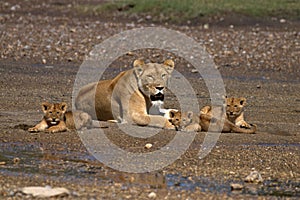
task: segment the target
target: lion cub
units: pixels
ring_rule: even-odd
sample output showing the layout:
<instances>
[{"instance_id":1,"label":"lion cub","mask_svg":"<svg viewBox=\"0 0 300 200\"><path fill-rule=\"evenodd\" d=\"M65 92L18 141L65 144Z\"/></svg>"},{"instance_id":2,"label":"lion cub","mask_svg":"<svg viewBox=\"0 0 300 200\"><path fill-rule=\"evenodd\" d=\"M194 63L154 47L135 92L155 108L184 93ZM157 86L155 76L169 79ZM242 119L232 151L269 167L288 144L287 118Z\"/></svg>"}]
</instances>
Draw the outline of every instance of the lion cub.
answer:
<instances>
[{"instance_id":1,"label":"lion cub","mask_svg":"<svg viewBox=\"0 0 300 200\"><path fill-rule=\"evenodd\" d=\"M170 111L170 115L169 120L176 128L176 130L193 131L202 131L200 130L207 131L210 127L210 131L233 132L240 133L251 134L255 133L256 129L255 125L248 124L244 119L243 113L246 100L245 98L226 98L225 100L226 104L223 106L219 106L214 109L214 114L211 106L204 106L200 111L200 116L194 115L193 116L193 112L189 111L185 113L181 113L180 111L172 110ZM224 122L221 121L222 117L224 120Z\"/></svg>"},{"instance_id":2,"label":"lion cub","mask_svg":"<svg viewBox=\"0 0 300 200\"><path fill-rule=\"evenodd\" d=\"M169 121L174 125L176 130L181 130L189 132L194 132L201 131L201 127L199 124L199 116L194 115L192 111L185 112L181 113L183 112L176 110L170 110L169 113Z\"/></svg>"},{"instance_id":3,"label":"lion cub","mask_svg":"<svg viewBox=\"0 0 300 200\"><path fill-rule=\"evenodd\" d=\"M250 134L255 133L256 129L256 127L257 126L248 124L244 119L244 107L246 104L246 98L243 97L239 98L230 97L225 99L225 103L224 107L222 106L216 108L215 110L220 117L221 118L223 117L225 121L222 128L222 132L233 132ZM221 125L222 125L220 120L218 120L216 116L212 113L212 107L210 106L204 106L200 111L200 124L202 128L204 131L208 131L208 129L210 125L211 122L212 124L212 128L220 129Z\"/></svg>"},{"instance_id":4,"label":"lion cub","mask_svg":"<svg viewBox=\"0 0 300 200\"><path fill-rule=\"evenodd\" d=\"M81 111L67 111L67 105L65 102L59 103L53 103L43 102L42 105L42 109L44 113L44 116L40 123L39 123L33 127L28 129L29 132L35 132L44 131L53 133L58 132L62 132L68 130L76 129L75 122L76 121L77 128L80 129L83 127L90 127L92 123L92 120L89 114L86 113Z\"/></svg>"}]
</instances>

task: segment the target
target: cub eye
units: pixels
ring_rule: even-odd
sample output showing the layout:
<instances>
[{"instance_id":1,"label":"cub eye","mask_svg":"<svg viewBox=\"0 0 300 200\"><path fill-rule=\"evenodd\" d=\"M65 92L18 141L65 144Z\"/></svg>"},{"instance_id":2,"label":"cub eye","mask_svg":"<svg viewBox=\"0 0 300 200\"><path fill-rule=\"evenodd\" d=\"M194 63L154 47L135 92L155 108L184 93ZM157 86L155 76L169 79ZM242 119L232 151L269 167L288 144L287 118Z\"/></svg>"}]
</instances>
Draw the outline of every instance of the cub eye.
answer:
<instances>
[{"instance_id":1,"label":"cub eye","mask_svg":"<svg viewBox=\"0 0 300 200\"><path fill-rule=\"evenodd\" d=\"M50 114L52 114L52 111L49 111Z\"/></svg>"},{"instance_id":2,"label":"cub eye","mask_svg":"<svg viewBox=\"0 0 300 200\"><path fill-rule=\"evenodd\" d=\"M230 107L230 105L227 105L227 107Z\"/></svg>"},{"instance_id":3,"label":"cub eye","mask_svg":"<svg viewBox=\"0 0 300 200\"><path fill-rule=\"evenodd\" d=\"M57 112L57 114L60 114L60 112Z\"/></svg>"},{"instance_id":4,"label":"cub eye","mask_svg":"<svg viewBox=\"0 0 300 200\"><path fill-rule=\"evenodd\" d=\"M237 107L237 105L234 105L234 107Z\"/></svg>"},{"instance_id":5,"label":"cub eye","mask_svg":"<svg viewBox=\"0 0 300 200\"><path fill-rule=\"evenodd\" d=\"M163 79L164 78L168 75L166 74L163 74L161 75Z\"/></svg>"}]
</instances>

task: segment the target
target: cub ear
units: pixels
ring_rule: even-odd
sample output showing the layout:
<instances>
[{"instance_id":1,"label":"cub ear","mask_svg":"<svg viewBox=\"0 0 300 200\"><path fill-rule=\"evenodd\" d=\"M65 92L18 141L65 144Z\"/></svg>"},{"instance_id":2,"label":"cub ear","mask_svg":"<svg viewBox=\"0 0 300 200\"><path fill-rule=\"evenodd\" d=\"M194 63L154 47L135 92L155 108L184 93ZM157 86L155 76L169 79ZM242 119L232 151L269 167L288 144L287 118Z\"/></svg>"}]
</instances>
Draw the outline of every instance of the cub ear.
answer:
<instances>
[{"instance_id":1,"label":"cub ear","mask_svg":"<svg viewBox=\"0 0 300 200\"><path fill-rule=\"evenodd\" d=\"M40 105L42 105L42 110L45 114L48 110L49 109L50 109L52 105L52 104L48 102L44 102Z\"/></svg>"},{"instance_id":2,"label":"cub ear","mask_svg":"<svg viewBox=\"0 0 300 200\"><path fill-rule=\"evenodd\" d=\"M143 73L143 69L142 66L145 65L144 61L139 59L138 59L134 61L133 64L134 70L136 74L138 77Z\"/></svg>"},{"instance_id":3,"label":"cub ear","mask_svg":"<svg viewBox=\"0 0 300 200\"><path fill-rule=\"evenodd\" d=\"M169 116L170 118L174 118L176 113L179 111L174 110L170 110L169 112Z\"/></svg>"},{"instance_id":4,"label":"cub ear","mask_svg":"<svg viewBox=\"0 0 300 200\"><path fill-rule=\"evenodd\" d=\"M246 103L246 98L242 97L240 99L240 105L243 105L243 107Z\"/></svg>"},{"instance_id":5,"label":"cub ear","mask_svg":"<svg viewBox=\"0 0 300 200\"><path fill-rule=\"evenodd\" d=\"M67 110L67 104L65 102L61 102L63 103L60 103L60 107L64 114Z\"/></svg>"},{"instance_id":6,"label":"cub ear","mask_svg":"<svg viewBox=\"0 0 300 200\"><path fill-rule=\"evenodd\" d=\"M172 73L173 69L174 69L174 65L175 65L173 60L169 59L167 60L165 60L163 64L164 65L165 65L167 70L169 74Z\"/></svg>"},{"instance_id":7,"label":"cub ear","mask_svg":"<svg viewBox=\"0 0 300 200\"><path fill-rule=\"evenodd\" d=\"M188 119L192 119L193 115L193 112L192 111L188 111L187 114Z\"/></svg>"}]
</instances>

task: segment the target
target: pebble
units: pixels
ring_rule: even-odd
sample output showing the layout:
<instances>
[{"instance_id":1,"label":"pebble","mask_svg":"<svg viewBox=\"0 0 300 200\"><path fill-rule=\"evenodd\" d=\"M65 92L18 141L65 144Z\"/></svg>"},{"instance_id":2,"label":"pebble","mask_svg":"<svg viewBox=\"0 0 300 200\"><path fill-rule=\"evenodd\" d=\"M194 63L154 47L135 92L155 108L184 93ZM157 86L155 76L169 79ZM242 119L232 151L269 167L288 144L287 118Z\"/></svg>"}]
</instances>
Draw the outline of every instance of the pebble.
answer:
<instances>
[{"instance_id":1,"label":"pebble","mask_svg":"<svg viewBox=\"0 0 300 200\"><path fill-rule=\"evenodd\" d=\"M61 187L59 187L53 188L49 186L43 187L35 186L31 186L33 187L25 187L21 189L21 192L26 195L32 195L33 197L44 198L51 197L64 196L68 196L70 193L68 189Z\"/></svg>"},{"instance_id":2,"label":"pebble","mask_svg":"<svg viewBox=\"0 0 300 200\"><path fill-rule=\"evenodd\" d=\"M157 194L154 192L152 192L148 194L149 199L150 198L154 198L153 199L157 197Z\"/></svg>"},{"instance_id":3,"label":"pebble","mask_svg":"<svg viewBox=\"0 0 300 200\"><path fill-rule=\"evenodd\" d=\"M145 146L146 149L148 149L152 148L153 145L151 143L147 143Z\"/></svg>"},{"instance_id":4,"label":"pebble","mask_svg":"<svg viewBox=\"0 0 300 200\"><path fill-rule=\"evenodd\" d=\"M263 181L263 179L261 175L258 171L253 171L245 178L245 182L258 183L264 182Z\"/></svg>"},{"instance_id":5,"label":"pebble","mask_svg":"<svg viewBox=\"0 0 300 200\"><path fill-rule=\"evenodd\" d=\"M241 190L245 187L241 184L237 183L231 183L230 186L231 186L231 190Z\"/></svg>"}]
</instances>

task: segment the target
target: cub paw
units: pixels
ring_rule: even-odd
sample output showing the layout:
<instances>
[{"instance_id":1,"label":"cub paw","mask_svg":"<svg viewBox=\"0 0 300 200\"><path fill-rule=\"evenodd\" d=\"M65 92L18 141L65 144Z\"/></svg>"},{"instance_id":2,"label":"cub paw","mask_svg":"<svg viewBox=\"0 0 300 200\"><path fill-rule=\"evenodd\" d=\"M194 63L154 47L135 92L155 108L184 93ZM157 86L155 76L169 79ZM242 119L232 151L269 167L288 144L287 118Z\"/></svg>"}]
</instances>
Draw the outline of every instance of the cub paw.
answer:
<instances>
[{"instance_id":1,"label":"cub paw","mask_svg":"<svg viewBox=\"0 0 300 200\"><path fill-rule=\"evenodd\" d=\"M31 128L30 129L29 127L28 132L39 132L39 130L37 128L33 127Z\"/></svg>"},{"instance_id":2,"label":"cub paw","mask_svg":"<svg viewBox=\"0 0 300 200\"><path fill-rule=\"evenodd\" d=\"M247 129L251 129L251 125L245 122L241 124L240 127L243 128Z\"/></svg>"}]
</instances>

